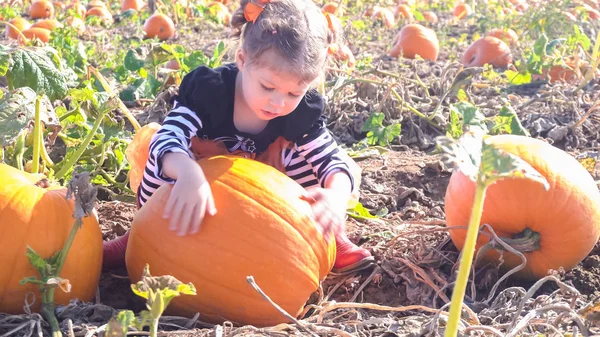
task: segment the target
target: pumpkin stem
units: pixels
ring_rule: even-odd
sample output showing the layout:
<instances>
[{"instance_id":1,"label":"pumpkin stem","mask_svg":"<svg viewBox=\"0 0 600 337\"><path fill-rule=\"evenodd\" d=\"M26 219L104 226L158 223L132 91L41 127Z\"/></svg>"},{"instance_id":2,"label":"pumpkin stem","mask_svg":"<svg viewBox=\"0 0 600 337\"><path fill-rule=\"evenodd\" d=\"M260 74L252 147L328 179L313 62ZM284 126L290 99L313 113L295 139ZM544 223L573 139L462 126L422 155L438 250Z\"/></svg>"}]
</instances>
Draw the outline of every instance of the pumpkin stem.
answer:
<instances>
[{"instance_id":1,"label":"pumpkin stem","mask_svg":"<svg viewBox=\"0 0 600 337\"><path fill-rule=\"evenodd\" d=\"M527 227L526 229L510 238L500 237L501 240L509 245L516 250L523 253L528 252L532 252L540 249L540 234L534 231ZM494 248L505 250L503 247L499 246Z\"/></svg>"},{"instance_id":2,"label":"pumpkin stem","mask_svg":"<svg viewBox=\"0 0 600 337\"><path fill-rule=\"evenodd\" d=\"M43 188L47 188L50 187L50 183L48 179L45 177L42 178L34 184L35 186Z\"/></svg>"}]
</instances>

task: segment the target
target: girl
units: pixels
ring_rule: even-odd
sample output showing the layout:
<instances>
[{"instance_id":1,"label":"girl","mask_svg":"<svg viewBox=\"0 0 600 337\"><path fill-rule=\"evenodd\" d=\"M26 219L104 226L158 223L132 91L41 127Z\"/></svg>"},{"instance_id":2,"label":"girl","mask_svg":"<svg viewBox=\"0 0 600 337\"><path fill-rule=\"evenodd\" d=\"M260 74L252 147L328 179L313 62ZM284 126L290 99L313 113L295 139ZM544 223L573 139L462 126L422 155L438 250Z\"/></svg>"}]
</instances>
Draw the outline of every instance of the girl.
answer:
<instances>
[{"instance_id":1,"label":"girl","mask_svg":"<svg viewBox=\"0 0 600 337\"><path fill-rule=\"evenodd\" d=\"M276 167L307 189L307 198L311 203L315 220L326 230L334 230L337 246L337 255L333 272L341 273L363 269L372 265L374 260L369 251L353 244L344 233L345 212L351 199L356 197L360 180L360 168L339 149L325 125L323 98L313 87L320 77L326 62L329 46L336 38L328 27L326 18L312 0L242 0L240 7L232 16L233 37L241 37L241 44L235 55L235 62L212 69L203 65L188 73L182 81L172 109L152 138L142 180L137 190L138 206L142 207L160 185L166 183L174 184L163 216L170 219L170 229L181 235L198 233L203 217L215 215L219 211L215 207L209 184L195 158L220 154L235 154L250 157ZM104 244L104 266L111 267L123 265L128 234Z\"/></svg>"}]
</instances>

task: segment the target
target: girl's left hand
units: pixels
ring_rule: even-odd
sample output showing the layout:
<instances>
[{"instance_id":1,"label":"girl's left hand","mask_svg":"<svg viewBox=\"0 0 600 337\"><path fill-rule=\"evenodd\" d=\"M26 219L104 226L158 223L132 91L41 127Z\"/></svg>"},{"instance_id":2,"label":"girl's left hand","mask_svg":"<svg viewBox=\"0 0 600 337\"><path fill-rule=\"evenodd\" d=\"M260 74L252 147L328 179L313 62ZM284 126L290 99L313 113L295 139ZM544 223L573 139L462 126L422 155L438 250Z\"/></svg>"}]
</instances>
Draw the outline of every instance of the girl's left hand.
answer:
<instances>
[{"instance_id":1,"label":"girl's left hand","mask_svg":"<svg viewBox=\"0 0 600 337\"><path fill-rule=\"evenodd\" d=\"M334 235L344 228L344 222L347 205L347 201L334 190L317 187L308 189L306 195L302 198L311 204L311 205L315 221L321 226L323 234L327 236L332 231Z\"/></svg>"}]
</instances>

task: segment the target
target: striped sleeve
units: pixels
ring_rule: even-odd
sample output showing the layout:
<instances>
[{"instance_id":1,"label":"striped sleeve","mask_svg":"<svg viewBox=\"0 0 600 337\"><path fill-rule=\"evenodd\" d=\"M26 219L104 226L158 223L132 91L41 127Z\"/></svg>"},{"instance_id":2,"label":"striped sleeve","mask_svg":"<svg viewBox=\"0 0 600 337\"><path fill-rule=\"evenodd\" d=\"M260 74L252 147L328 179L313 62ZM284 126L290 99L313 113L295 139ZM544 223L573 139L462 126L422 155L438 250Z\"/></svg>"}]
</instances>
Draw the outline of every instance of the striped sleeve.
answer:
<instances>
[{"instance_id":1,"label":"striped sleeve","mask_svg":"<svg viewBox=\"0 0 600 337\"><path fill-rule=\"evenodd\" d=\"M306 162L318 180L321 187L325 188L325 182L328 176L335 171L340 170L344 172L348 175L351 182L352 190L354 190L354 180L350 170L350 165L344 161L346 157L340 155L340 151L337 144L329 131L324 124L313 130L295 142L295 149ZM294 172L288 172L289 177L297 181L308 178L306 176L308 167L296 167Z\"/></svg>"},{"instance_id":2,"label":"striped sleeve","mask_svg":"<svg viewBox=\"0 0 600 337\"><path fill-rule=\"evenodd\" d=\"M161 127L155 134L151 140L149 151L149 157L144 172L138 195L138 201L142 206L161 184L174 182L174 179L165 176L162 171L162 158L166 152L177 152L184 153L191 157L193 156L191 152L191 140L202 127L202 122L198 116L190 109L175 102L175 108L171 110L165 119Z\"/></svg>"}]
</instances>

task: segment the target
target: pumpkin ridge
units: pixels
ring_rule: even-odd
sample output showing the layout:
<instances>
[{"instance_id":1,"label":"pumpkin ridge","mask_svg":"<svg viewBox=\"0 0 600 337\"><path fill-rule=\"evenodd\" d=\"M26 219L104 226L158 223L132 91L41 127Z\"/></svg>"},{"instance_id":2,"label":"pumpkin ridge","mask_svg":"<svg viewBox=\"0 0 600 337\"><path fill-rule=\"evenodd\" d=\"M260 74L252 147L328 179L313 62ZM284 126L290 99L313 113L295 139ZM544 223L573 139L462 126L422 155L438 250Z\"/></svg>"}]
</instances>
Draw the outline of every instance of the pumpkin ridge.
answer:
<instances>
[{"instance_id":1,"label":"pumpkin ridge","mask_svg":"<svg viewBox=\"0 0 600 337\"><path fill-rule=\"evenodd\" d=\"M293 228L308 245L311 249L312 256L320 261L319 257L315 249L317 248L310 244L313 242L308 233L301 231L288 223L282 216L273 210L273 209L261 204L264 208L268 210L284 221L289 227ZM255 190L262 191L261 186L259 186L251 179L244 179L244 183L245 183L255 188ZM306 221L311 221L306 214L303 214L293 208L288 208L288 210L294 212L294 217L302 216L302 218L307 218ZM326 242L326 240L320 232L318 225L314 221L314 228L324 242ZM242 169L235 166L233 166L231 171L234 171L242 176L244 176ZM246 194L243 194L254 202L258 203L258 202ZM235 189L235 187L228 185L231 188L235 190L235 192L241 192ZM326 275L318 275L317 279L320 279ZM282 198L288 205L292 203ZM223 183L225 181L218 181ZM303 189L299 184L298 186Z\"/></svg>"},{"instance_id":2,"label":"pumpkin ridge","mask_svg":"<svg viewBox=\"0 0 600 337\"><path fill-rule=\"evenodd\" d=\"M310 260L319 261L318 257L313 247L309 243L309 238L302 233L299 229L291 225L280 215L276 212L252 198L246 194L232 186L227 184L222 181L215 181L215 183L221 184L225 187L231 189L233 193L236 193L242 195L247 198L252 202L261 206L266 210L273 214L289 227L293 229L300 237L302 237L307 244L310 248L310 253L311 257ZM296 270L305 270L309 269L307 265L303 264L302 268ZM310 275L316 279L320 279L319 275ZM248 180L243 181L252 185ZM285 251L285 246L279 246L282 247ZM279 260L283 263L286 261ZM309 279L309 283L313 283ZM270 243L273 244L273 242Z\"/></svg>"}]
</instances>

